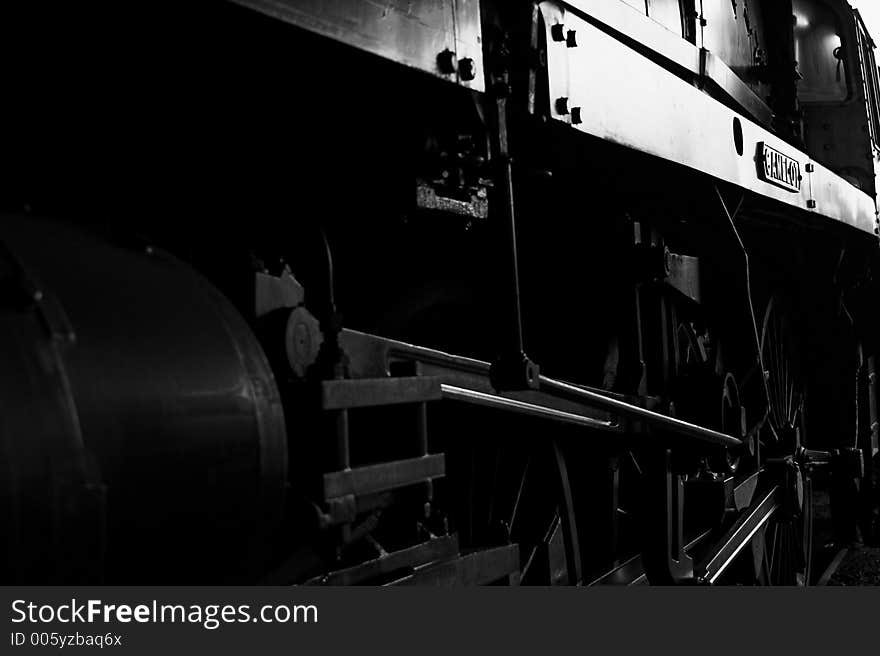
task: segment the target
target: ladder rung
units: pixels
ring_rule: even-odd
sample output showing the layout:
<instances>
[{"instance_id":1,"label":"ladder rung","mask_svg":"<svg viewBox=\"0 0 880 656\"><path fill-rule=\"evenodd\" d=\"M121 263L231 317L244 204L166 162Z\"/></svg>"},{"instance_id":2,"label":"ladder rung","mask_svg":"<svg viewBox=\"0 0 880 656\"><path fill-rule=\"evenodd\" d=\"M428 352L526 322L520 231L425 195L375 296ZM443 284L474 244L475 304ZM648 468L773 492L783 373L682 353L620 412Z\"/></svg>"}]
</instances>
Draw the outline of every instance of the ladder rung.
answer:
<instances>
[{"instance_id":1,"label":"ladder rung","mask_svg":"<svg viewBox=\"0 0 880 656\"><path fill-rule=\"evenodd\" d=\"M454 558L458 553L458 544L457 537L453 535L435 538L414 546L396 551L366 562L322 576L310 580L307 584L338 585L355 585L369 580L401 569L422 566L440 560Z\"/></svg>"},{"instance_id":2,"label":"ladder rung","mask_svg":"<svg viewBox=\"0 0 880 656\"><path fill-rule=\"evenodd\" d=\"M518 543L503 546L475 551L451 560L424 566L411 574L395 581L391 585L412 585L467 586L484 585L507 578L511 584L518 585L520 561Z\"/></svg>"},{"instance_id":3,"label":"ladder rung","mask_svg":"<svg viewBox=\"0 0 880 656\"><path fill-rule=\"evenodd\" d=\"M337 410L411 403L419 403L439 400L442 396L439 378L427 376L411 376L405 377L329 380L321 382L321 408L325 410Z\"/></svg>"},{"instance_id":4,"label":"ladder rung","mask_svg":"<svg viewBox=\"0 0 880 656\"><path fill-rule=\"evenodd\" d=\"M398 488L422 482L445 475L445 456L441 453L414 458L389 462L342 471L333 472L324 474L324 495L327 500L348 495L364 495Z\"/></svg>"}]
</instances>

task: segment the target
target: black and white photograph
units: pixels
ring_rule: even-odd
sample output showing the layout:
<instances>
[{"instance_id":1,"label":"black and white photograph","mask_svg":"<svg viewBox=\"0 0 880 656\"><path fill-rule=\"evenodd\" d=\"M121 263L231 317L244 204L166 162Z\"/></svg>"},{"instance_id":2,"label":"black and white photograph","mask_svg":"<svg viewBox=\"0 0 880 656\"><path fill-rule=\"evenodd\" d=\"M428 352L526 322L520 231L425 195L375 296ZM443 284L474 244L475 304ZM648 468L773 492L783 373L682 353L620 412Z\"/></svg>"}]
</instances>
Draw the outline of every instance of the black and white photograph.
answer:
<instances>
[{"instance_id":1,"label":"black and white photograph","mask_svg":"<svg viewBox=\"0 0 880 656\"><path fill-rule=\"evenodd\" d=\"M880 37L880 2L866 0L98 0L78 2L5 1L0 15L0 586L106 590L122 586L251 586L304 593L316 587L860 587L880 585L880 482L878 476L880 317L880 79L873 36ZM12 647L48 646L24 624L10 624ZM16 595L11 621L48 622ZM280 615L309 617L306 606L288 606ZM94 607L104 622L119 612Z\"/></svg>"}]
</instances>

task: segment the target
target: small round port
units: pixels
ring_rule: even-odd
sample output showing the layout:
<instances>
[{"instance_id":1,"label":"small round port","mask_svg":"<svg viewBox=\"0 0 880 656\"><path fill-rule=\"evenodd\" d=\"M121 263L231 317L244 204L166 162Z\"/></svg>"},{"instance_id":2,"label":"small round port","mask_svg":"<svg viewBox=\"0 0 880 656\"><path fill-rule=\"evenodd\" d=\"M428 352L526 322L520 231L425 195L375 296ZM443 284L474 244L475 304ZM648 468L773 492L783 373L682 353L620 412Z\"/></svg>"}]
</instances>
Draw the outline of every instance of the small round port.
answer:
<instances>
[{"instance_id":1,"label":"small round port","mask_svg":"<svg viewBox=\"0 0 880 656\"><path fill-rule=\"evenodd\" d=\"M736 151L739 156L742 156L744 152L744 141L742 125L741 121L738 117L734 117L733 122L733 129L734 143Z\"/></svg>"}]
</instances>

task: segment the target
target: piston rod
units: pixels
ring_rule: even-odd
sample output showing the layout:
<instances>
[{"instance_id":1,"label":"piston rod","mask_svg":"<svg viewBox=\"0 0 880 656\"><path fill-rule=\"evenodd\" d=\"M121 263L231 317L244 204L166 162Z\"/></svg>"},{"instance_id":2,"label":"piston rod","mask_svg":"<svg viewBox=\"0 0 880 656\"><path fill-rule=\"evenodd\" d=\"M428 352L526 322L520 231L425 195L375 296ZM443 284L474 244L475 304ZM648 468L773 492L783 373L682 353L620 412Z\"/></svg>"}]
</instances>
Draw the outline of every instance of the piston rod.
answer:
<instances>
[{"instance_id":1,"label":"piston rod","mask_svg":"<svg viewBox=\"0 0 880 656\"><path fill-rule=\"evenodd\" d=\"M537 404L525 402L520 400L463 388L451 385L443 384L441 388L443 398L488 407L516 412L537 417L548 418L585 427L603 430L619 430L619 426L613 421L602 420Z\"/></svg>"},{"instance_id":2,"label":"piston rod","mask_svg":"<svg viewBox=\"0 0 880 656\"><path fill-rule=\"evenodd\" d=\"M616 424L571 413L561 413L543 406L536 399L529 402L515 400L497 393L492 394L489 389L478 389L488 383L490 365L486 362L345 329L341 338L350 353L380 349L393 353L395 359L425 363L442 384L442 393L445 398L498 407L605 429L619 430ZM711 444L729 447L739 447L743 441L729 435L640 407L595 391L538 375L539 391L548 395L612 412L620 416L641 420L650 425L667 430L681 436Z\"/></svg>"},{"instance_id":3,"label":"piston rod","mask_svg":"<svg viewBox=\"0 0 880 656\"><path fill-rule=\"evenodd\" d=\"M658 428L668 430L682 436L713 444L729 447L741 446L742 441L729 435L640 407L587 389L541 376L540 385L541 390L555 395L564 397L625 416L641 420Z\"/></svg>"}]
</instances>

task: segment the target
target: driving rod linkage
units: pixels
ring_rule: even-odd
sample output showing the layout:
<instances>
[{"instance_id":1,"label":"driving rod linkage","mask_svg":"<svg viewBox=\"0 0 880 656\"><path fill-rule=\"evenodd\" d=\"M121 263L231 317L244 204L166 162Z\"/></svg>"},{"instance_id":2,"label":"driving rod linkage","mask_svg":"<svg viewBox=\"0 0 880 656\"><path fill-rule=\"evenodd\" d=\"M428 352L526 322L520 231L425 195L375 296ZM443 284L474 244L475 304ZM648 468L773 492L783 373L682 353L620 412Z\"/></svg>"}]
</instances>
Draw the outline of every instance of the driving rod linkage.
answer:
<instances>
[{"instance_id":1,"label":"driving rod linkage","mask_svg":"<svg viewBox=\"0 0 880 656\"><path fill-rule=\"evenodd\" d=\"M540 376L540 390L559 397L563 397L634 419L640 420L657 428L667 430L681 436L725 447L736 447L742 445L742 440L726 434L643 408L603 394L567 383Z\"/></svg>"}]
</instances>

